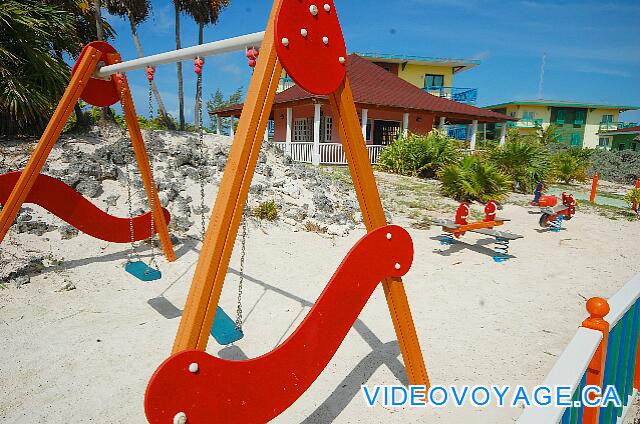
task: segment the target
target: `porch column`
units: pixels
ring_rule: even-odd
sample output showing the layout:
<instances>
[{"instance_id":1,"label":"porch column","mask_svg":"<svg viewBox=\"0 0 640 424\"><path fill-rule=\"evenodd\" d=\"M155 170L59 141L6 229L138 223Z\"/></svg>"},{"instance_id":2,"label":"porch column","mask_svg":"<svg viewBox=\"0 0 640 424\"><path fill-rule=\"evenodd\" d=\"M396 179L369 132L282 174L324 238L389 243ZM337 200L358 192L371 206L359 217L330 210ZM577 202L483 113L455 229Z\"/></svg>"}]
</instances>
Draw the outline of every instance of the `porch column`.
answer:
<instances>
[{"instance_id":1,"label":"porch column","mask_svg":"<svg viewBox=\"0 0 640 424\"><path fill-rule=\"evenodd\" d=\"M291 147L292 139L292 108L286 108L286 129L285 150L285 154L291 157L292 151L292 145Z\"/></svg>"},{"instance_id":2,"label":"porch column","mask_svg":"<svg viewBox=\"0 0 640 424\"><path fill-rule=\"evenodd\" d=\"M263 141L268 142L269 138L269 129L267 125L267 128L265 130Z\"/></svg>"},{"instance_id":3,"label":"porch column","mask_svg":"<svg viewBox=\"0 0 640 424\"><path fill-rule=\"evenodd\" d=\"M221 135L222 134L221 123L221 119L219 115L217 114L215 115L216 123L216 133L217 135Z\"/></svg>"},{"instance_id":4,"label":"porch column","mask_svg":"<svg viewBox=\"0 0 640 424\"><path fill-rule=\"evenodd\" d=\"M366 132L367 128L368 112L368 109L362 109L361 125L363 137L365 141L365 145L366 143L367 136Z\"/></svg>"},{"instance_id":5,"label":"porch column","mask_svg":"<svg viewBox=\"0 0 640 424\"><path fill-rule=\"evenodd\" d=\"M312 164L315 166L319 166L321 161L320 152L320 130L321 110L321 106L318 102L314 106L314 120L313 139L313 143Z\"/></svg>"},{"instance_id":6,"label":"porch column","mask_svg":"<svg viewBox=\"0 0 640 424\"><path fill-rule=\"evenodd\" d=\"M408 136L409 128L409 113L407 112L406 111L403 115L403 123L402 128L403 126L403 131L404 137L407 137Z\"/></svg>"},{"instance_id":7,"label":"porch column","mask_svg":"<svg viewBox=\"0 0 640 424\"><path fill-rule=\"evenodd\" d=\"M476 146L478 127L478 120L474 120L473 119L471 129L470 148L471 152L476 150Z\"/></svg>"},{"instance_id":8,"label":"porch column","mask_svg":"<svg viewBox=\"0 0 640 424\"><path fill-rule=\"evenodd\" d=\"M441 116L439 122L439 128L438 128L441 133L444 133L445 129L446 122L446 118L443 116Z\"/></svg>"},{"instance_id":9,"label":"porch column","mask_svg":"<svg viewBox=\"0 0 640 424\"><path fill-rule=\"evenodd\" d=\"M236 116L232 115L230 117L230 136L233 137L235 136L235 130L234 125L235 117Z\"/></svg>"},{"instance_id":10,"label":"porch column","mask_svg":"<svg viewBox=\"0 0 640 424\"><path fill-rule=\"evenodd\" d=\"M501 131L500 142L500 146L504 146L506 143L507 126L507 122L503 122L502 124Z\"/></svg>"}]
</instances>

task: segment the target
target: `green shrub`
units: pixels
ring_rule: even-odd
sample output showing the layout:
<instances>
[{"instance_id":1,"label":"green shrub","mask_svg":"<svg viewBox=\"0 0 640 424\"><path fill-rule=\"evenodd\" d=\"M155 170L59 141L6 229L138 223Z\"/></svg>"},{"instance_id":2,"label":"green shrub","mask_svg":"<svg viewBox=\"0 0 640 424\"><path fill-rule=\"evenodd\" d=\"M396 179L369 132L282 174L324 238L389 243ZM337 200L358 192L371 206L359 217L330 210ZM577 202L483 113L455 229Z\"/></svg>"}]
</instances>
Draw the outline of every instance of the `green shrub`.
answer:
<instances>
[{"instance_id":1,"label":"green shrub","mask_svg":"<svg viewBox=\"0 0 640 424\"><path fill-rule=\"evenodd\" d=\"M629 206L633 208L634 202L636 205L640 205L640 188L635 188L631 190L626 194L624 199ZM636 211L637 214L640 215L640 206Z\"/></svg>"},{"instance_id":2,"label":"green shrub","mask_svg":"<svg viewBox=\"0 0 640 424\"><path fill-rule=\"evenodd\" d=\"M548 151L545 147L535 140L525 137L515 137L510 140L502 147L493 150L489 155L490 160L496 165L498 169L512 178L513 184L513 190L526 193L532 192L538 182L545 180L550 170L550 159Z\"/></svg>"},{"instance_id":3,"label":"green shrub","mask_svg":"<svg viewBox=\"0 0 640 424\"><path fill-rule=\"evenodd\" d=\"M270 201L263 202L257 207L253 209L253 215L257 218L263 220L274 221L278 216L278 208L274 200L268 200Z\"/></svg>"},{"instance_id":4,"label":"green shrub","mask_svg":"<svg viewBox=\"0 0 640 424\"><path fill-rule=\"evenodd\" d=\"M469 156L464 158L457 164L451 164L444 167L439 171L438 176L442 184L442 191L445 195L453 198L457 200L470 200L487 201L492 199L497 200L503 199L509 191L512 184L511 178L501 172L492 164L484 160L478 156Z\"/></svg>"},{"instance_id":5,"label":"green shrub","mask_svg":"<svg viewBox=\"0 0 640 424\"><path fill-rule=\"evenodd\" d=\"M634 184L638 177L640 177L640 152L636 152L631 150L616 151L596 150L591 154L591 165L589 169L590 174L598 173L601 179L624 184Z\"/></svg>"},{"instance_id":6,"label":"green shrub","mask_svg":"<svg viewBox=\"0 0 640 424\"><path fill-rule=\"evenodd\" d=\"M588 177L587 172L589 168L590 164L589 158L591 153L587 150L579 149L568 149L555 154L552 159L552 175L555 179L563 182L569 184L576 180L582 182L586 181Z\"/></svg>"},{"instance_id":7,"label":"green shrub","mask_svg":"<svg viewBox=\"0 0 640 424\"><path fill-rule=\"evenodd\" d=\"M399 174L413 176L434 177L443 166L457 162L461 155L460 146L458 142L445 136L434 130L425 136L412 134L407 137L401 137L381 152L378 165L381 170Z\"/></svg>"}]
</instances>

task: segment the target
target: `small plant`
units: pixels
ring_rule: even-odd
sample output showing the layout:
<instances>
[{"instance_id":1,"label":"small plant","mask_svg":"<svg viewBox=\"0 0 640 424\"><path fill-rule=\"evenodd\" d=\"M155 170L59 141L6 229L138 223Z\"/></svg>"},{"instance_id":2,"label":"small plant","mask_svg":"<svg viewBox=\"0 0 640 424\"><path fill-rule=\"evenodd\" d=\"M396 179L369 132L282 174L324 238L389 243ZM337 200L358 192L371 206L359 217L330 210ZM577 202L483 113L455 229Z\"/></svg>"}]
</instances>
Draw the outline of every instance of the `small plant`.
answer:
<instances>
[{"instance_id":1,"label":"small plant","mask_svg":"<svg viewBox=\"0 0 640 424\"><path fill-rule=\"evenodd\" d=\"M634 188L627 193L624 198L625 202L632 208L635 206L634 212L638 215L640 216L640 207L637 205L640 205L640 188Z\"/></svg>"},{"instance_id":2,"label":"small plant","mask_svg":"<svg viewBox=\"0 0 640 424\"><path fill-rule=\"evenodd\" d=\"M278 208L274 200L268 200L270 201L263 202L257 207L253 209L253 215L257 218L263 220L273 221L277 219L278 215Z\"/></svg>"},{"instance_id":3,"label":"small plant","mask_svg":"<svg viewBox=\"0 0 640 424\"><path fill-rule=\"evenodd\" d=\"M504 198L509 191L512 185L511 178L501 172L492 164L484 161L478 156L468 156L461 160L459 164L454 164L446 166L437 174L442 184L442 191L445 195L453 198L457 200L470 200L487 201L492 199L498 201Z\"/></svg>"},{"instance_id":4,"label":"small plant","mask_svg":"<svg viewBox=\"0 0 640 424\"><path fill-rule=\"evenodd\" d=\"M575 180L582 182L586 181L588 177L587 172L590 166L590 162L587 155L588 151L586 152L581 149L569 149L555 154L552 159L552 175L558 180L568 184L572 183Z\"/></svg>"},{"instance_id":5,"label":"small plant","mask_svg":"<svg viewBox=\"0 0 640 424\"><path fill-rule=\"evenodd\" d=\"M323 234L327 233L328 229L327 227L324 227L313 221L306 221L304 225L304 227L305 231L310 232L318 233L319 234Z\"/></svg>"}]
</instances>

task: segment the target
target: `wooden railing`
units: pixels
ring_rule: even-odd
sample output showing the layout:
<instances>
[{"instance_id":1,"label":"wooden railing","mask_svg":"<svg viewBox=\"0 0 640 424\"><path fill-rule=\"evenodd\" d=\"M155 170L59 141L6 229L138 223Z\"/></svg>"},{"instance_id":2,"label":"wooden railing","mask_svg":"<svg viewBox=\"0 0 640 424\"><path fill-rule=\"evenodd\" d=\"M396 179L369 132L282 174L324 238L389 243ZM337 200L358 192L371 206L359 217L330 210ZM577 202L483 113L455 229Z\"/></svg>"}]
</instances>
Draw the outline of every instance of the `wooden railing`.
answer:
<instances>
[{"instance_id":1,"label":"wooden railing","mask_svg":"<svg viewBox=\"0 0 640 424\"><path fill-rule=\"evenodd\" d=\"M599 408L583 406L565 407L529 407L518 419L517 424L577 423L592 424L613 424L622 422L630 404L640 386L640 361L638 355L640 328L640 273L631 280L608 301L598 298L591 299L586 303L590 317L585 320L544 381L543 385L556 386L560 385L571 386L574 393L573 401L579 401L583 388L588 385L596 385L602 388L609 386L615 387L622 403L619 407L609 404L605 407Z\"/></svg>"}]
</instances>

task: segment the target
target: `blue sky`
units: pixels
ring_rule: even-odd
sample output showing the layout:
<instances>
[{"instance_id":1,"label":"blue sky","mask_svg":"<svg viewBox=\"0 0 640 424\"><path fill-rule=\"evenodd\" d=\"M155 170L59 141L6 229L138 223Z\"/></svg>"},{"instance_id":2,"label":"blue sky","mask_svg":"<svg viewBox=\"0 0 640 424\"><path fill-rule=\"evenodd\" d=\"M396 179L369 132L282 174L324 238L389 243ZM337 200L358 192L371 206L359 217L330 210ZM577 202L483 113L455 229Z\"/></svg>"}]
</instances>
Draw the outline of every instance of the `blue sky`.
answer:
<instances>
[{"instance_id":1,"label":"blue sky","mask_svg":"<svg viewBox=\"0 0 640 424\"><path fill-rule=\"evenodd\" d=\"M360 51L456 58L477 59L483 61L480 67L455 75L454 86L479 88L478 105L482 106L511 100L537 98L542 55L547 54L543 97L548 99L632 105L640 105L640 3L636 0L611 1L571 0L562 2L547 0L399 0L392 1L372 0L357 1L335 0L349 51ZM263 30L271 7L271 1L232 0L229 8L225 9L217 25L205 28L205 42ZM205 65L204 95L207 99L218 87L227 95L240 86L247 87L251 74L242 52L210 58ZM173 4L169 1L154 0L152 17L138 28L145 56L175 49ZM176 117L178 107L176 65L163 65L157 69L156 80L168 110ZM119 35L112 42L126 60L137 57L128 23L120 18L107 16ZM146 113L146 81L143 70L128 74L140 114ZM195 77L192 64L187 62L184 67L187 121L192 121L195 89ZM189 17L182 15L182 47L197 45L197 27ZM621 114L621 120L640 122L640 111Z\"/></svg>"}]
</instances>

